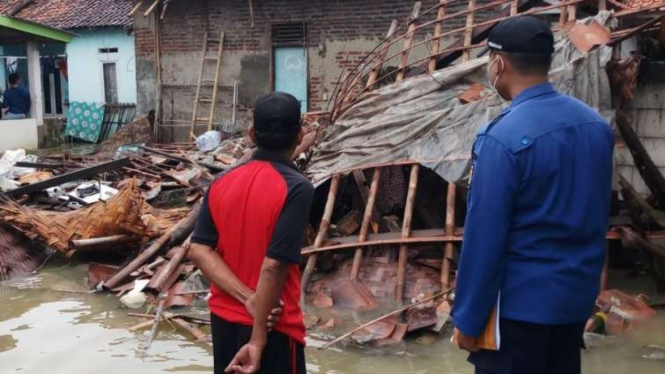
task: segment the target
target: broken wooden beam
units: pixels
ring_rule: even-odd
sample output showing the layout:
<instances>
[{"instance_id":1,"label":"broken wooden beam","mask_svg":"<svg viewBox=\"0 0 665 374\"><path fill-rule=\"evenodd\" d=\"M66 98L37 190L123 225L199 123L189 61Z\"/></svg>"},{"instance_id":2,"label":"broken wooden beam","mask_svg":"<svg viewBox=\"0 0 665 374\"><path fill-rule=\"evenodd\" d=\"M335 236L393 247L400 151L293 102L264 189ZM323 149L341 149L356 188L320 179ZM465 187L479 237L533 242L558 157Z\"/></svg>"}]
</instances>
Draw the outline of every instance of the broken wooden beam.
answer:
<instances>
[{"instance_id":1,"label":"broken wooden beam","mask_svg":"<svg viewBox=\"0 0 665 374\"><path fill-rule=\"evenodd\" d=\"M455 183L449 183L447 190L446 215L445 222L445 231L448 236L454 235L455 227L456 188ZM442 290L450 289L450 275L452 267L452 259L454 252L454 247L452 242L446 242L445 246L444 255L442 260L441 279Z\"/></svg>"},{"instance_id":2,"label":"broken wooden beam","mask_svg":"<svg viewBox=\"0 0 665 374\"><path fill-rule=\"evenodd\" d=\"M155 154L172 160L181 162L186 164L195 165L191 161L186 158L173 155L173 154L165 152L159 150L144 146L139 146L139 148L147 152ZM198 160L198 164L207 168L214 172L222 172L226 170L226 169L215 165L199 161Z\"/></svg>"},{"instance_id":3,"label":"broken wooden beam","mask_svg":"<svg viewBox=\"0 0 665 374\"><path fill-rule=\"evenodd\" d=\"M431 52L432 56L436 56L440 52L441 36L443 29L443 17L445 17L447 0L440 0L439 8L436 19L440 21L435 24L434 38L432 42ZM430 73L436 70L436 57L432 57L430 60L428 70Z\"/></svg>"},{"instance_id":4,"label":"broken wooden beam","mask_svg":"<svg viewBox=\"0 0 665 374\"><path fill-rule=\"evenodd\" d=\"M372 70L369 76L366 84L366 88L371 88L376 81L379 75L387 54L390 46L389 41L393 36L397 30L398 22L397 20L393 20L390 27L388 32L387 32L385 40L377 56L377 64Z\"/></svg>"},{"instance_id":5,"label":"broken wooden beam","mask_svg":"<svg viewBox=\"0 0 665 374\"><path fill-rule=\"evenodd\" d=\"M168 263L162 267L158 273L153 277L143 291L149 293L156 295L166 291L164 287L168 280L172 277L174 272L178 270L179 265L186 256L189 249L191 236L181 246L177 247L175 253Z\"/></svg>"},{"instance_id":6,"label":"broken wooden beam","mask_svg":"<svg viewBox=\"0 0 665 374\"><path fill-rule=\"evenodd\" d=\"M419 164L414 164L411 169L405 208L402 230L402 239L406 239L410 237L413 213L418 183L419 169ZM396 301L401 304L404 299L404 289L406 281L406 270L408 251L408 247L405 243L400 245L398 259Z\"/></svg>"},{"instance_id":7,"label":"broken wooden beam","mask_svg":"<svg viewBox=\"0 0 665 374\"><path fill-rule=\"evenodd\" d=\"M645 183L657 201L660 209L665 209L665 179L652 159L640 141L636 133L630 125L628 118L617 112L616 121L617 127L622 137L632 156L637 169Z\"/></svg>"},{"instance_id":8,"label":"broken wooden beam","mask_svg":"<svg viewBox=\"0 0 665 374\"><path fill-rule=\"evenodd\" d=\"M128 264L121 269L112 277L101 285L105 289L112 289L116 287L142 265L152 257L160 250L168 246L182 241L193 231L201 205L197 204L190 212L188 216L184 218L175 225L143 251Z\"/></svg>"},{"instance_id":9,"label":"broken wooden beam","mask_svg":"<svg viewBox=\"0 0 665 374\"><path fill-rule=\"evenodd\" d=\"M7 195L13 198L17 198L23 195L39 192L51 187L54 187L69 182L81 179L86 179L94 177L98 174L118 169L127 166L130 162L129 158L125 157L120 159L107 162L67 173L53 177L47 180L35 183L6 192Z\"/></svg>"}]
</instances>

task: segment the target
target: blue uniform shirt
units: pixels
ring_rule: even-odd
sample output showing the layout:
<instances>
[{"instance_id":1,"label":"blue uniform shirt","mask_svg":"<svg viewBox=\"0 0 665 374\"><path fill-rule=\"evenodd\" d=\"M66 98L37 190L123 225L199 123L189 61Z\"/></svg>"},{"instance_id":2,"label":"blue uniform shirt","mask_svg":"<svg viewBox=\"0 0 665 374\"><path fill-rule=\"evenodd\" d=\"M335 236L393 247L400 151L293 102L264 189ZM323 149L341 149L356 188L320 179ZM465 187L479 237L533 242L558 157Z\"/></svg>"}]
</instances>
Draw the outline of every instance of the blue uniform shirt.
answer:
<instances>
[{"instance_id":1,"label":"blue uniform shirt","mask_svg":"<svg viewBox=\"0 0 665 374\"><path fill-rule=\"evenodd\" d=\"M479 132L473 148L473 169L453 314L454 325L467 336L478 336L483 331L490 314L500 297L500 317L525 322L556 325L583 322L590 316L599 288L606 247L605 237L608 226L612 171L613 134L607 123L596 111L577 99L557 93L549 83L534 86L522 92L500 116Z\"/></svg>"},{"instance_id":2,"label":"blue uniform shirt","mask_svg":"<svg viewBox=\"0 0 665 374\"><path fill-rule=\"evenodd\" d=\"M3 97L3 108L9 108L9 113L16 114L25 114L27 115L30 110L31 100L29 91L24 87L20 86L16 88L10 88L5 91Z\"/></svg>"}]
</instances>

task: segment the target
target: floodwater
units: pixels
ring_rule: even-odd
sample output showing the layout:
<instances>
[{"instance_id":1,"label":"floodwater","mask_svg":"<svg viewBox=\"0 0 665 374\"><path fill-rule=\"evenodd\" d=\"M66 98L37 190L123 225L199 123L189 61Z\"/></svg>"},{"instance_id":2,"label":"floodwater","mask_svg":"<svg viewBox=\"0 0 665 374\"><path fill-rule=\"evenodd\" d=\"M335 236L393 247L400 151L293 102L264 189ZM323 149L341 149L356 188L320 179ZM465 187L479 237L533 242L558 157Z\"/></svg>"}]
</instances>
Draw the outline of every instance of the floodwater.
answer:
<instances>
[{"instance_id":1,"label":"floodwater","mask_svg":"<svg viewBox=\"0 0 665 374\"><path fill-rule=\"evenodd\" d=\"M122 307L114 295L85 293L86 266L82 265L49 266L37 275L0 286L0 374L14 373L29 374L82 374L207 373L212 372L212 351L209 343L194 343L185 335L164 323L147 352L143 348L147 340L148 329L133 334L126 329L143 320L127 316L128 310ZM428 334L411 338L399 353L378 353L356 348L336 348L325 351L317 350L322 343L313 339L308 340L307 356L309 373L343 374L358 373L425 373L471 374L473 368L465 362L466 355L453 347L446 337L435 339ZM646 347L650 345L665 346L665 311L661 310L659 316L643 331L630 338L608 338L598 342L583 354L584 374L665 374L665 350Z\"/></svg>"}]
</instances>

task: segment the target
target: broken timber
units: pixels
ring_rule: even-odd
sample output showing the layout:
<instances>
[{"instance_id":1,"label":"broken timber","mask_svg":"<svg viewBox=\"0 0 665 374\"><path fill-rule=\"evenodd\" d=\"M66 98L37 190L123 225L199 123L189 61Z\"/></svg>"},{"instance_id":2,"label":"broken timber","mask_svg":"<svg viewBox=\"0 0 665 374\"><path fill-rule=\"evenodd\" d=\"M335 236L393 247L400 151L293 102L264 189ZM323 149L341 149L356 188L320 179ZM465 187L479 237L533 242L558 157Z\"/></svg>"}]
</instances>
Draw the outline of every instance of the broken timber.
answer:
<instances>
[{"instance_id":1,"label":"broken timber","mask_svg":"<svg viewBox=\"0 0 665 374\"><path fill-rule=\"evenodd\" d=\"M80 179L89 179L101 173L112 171L127 166L130 162L129 158L121 158L121 159L110 161L57 176L55 176L47 180L35 183L6 192L7 195L13 198L17 198L23 195L39 192L51 187L55 187L68 182Z\"/></svg>"}]
</instances>

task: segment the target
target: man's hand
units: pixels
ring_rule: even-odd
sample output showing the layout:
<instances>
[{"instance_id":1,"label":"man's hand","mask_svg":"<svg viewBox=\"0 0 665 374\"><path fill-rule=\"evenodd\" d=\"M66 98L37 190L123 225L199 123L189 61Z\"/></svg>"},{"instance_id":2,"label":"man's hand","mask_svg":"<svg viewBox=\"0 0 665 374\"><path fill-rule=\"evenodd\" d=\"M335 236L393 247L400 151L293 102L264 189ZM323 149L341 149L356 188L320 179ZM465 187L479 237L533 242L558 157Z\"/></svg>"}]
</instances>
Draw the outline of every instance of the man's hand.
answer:
<instances>
[{"instance_id":1,"label":"man's hand","mask_svg":"<svg viewBox=\"0 0 665 374\"><path fill-rule=\"evenodd\" d=\"M455 328L454 332L460 349L465 350L471 353L479 352L479 350L476 345L477 338L468 336L463 334L460 330L456 329Z\"/></svg>"},{"instance_id":2,"label":"man's hand","mask_svg":"<svg viewBox=\"0 0 665 374\"><path fill-rule=\"evenodd\" d=\"M225 370L225 373L229 373L252 374L257 372L260 368L261 356L264 347L251 341L241 348Z\"/></svg>"},{"instance_id":3,"label":"man's hand","mask_svg":"<svg viewBox=\"0 0 665 374\"><path fill-rule=\"evenodd\" d=\"M283 311L283 303L284 302L280 301L280 306L273 309L268 317L267 323L267 327L270 332L276 326L280 319ZM249 314L253 317L255 317L255 309L256 295L257 294L253 293L249 296L248 296L245 302L245 307Z\"/></svg>"}]
</instances>

